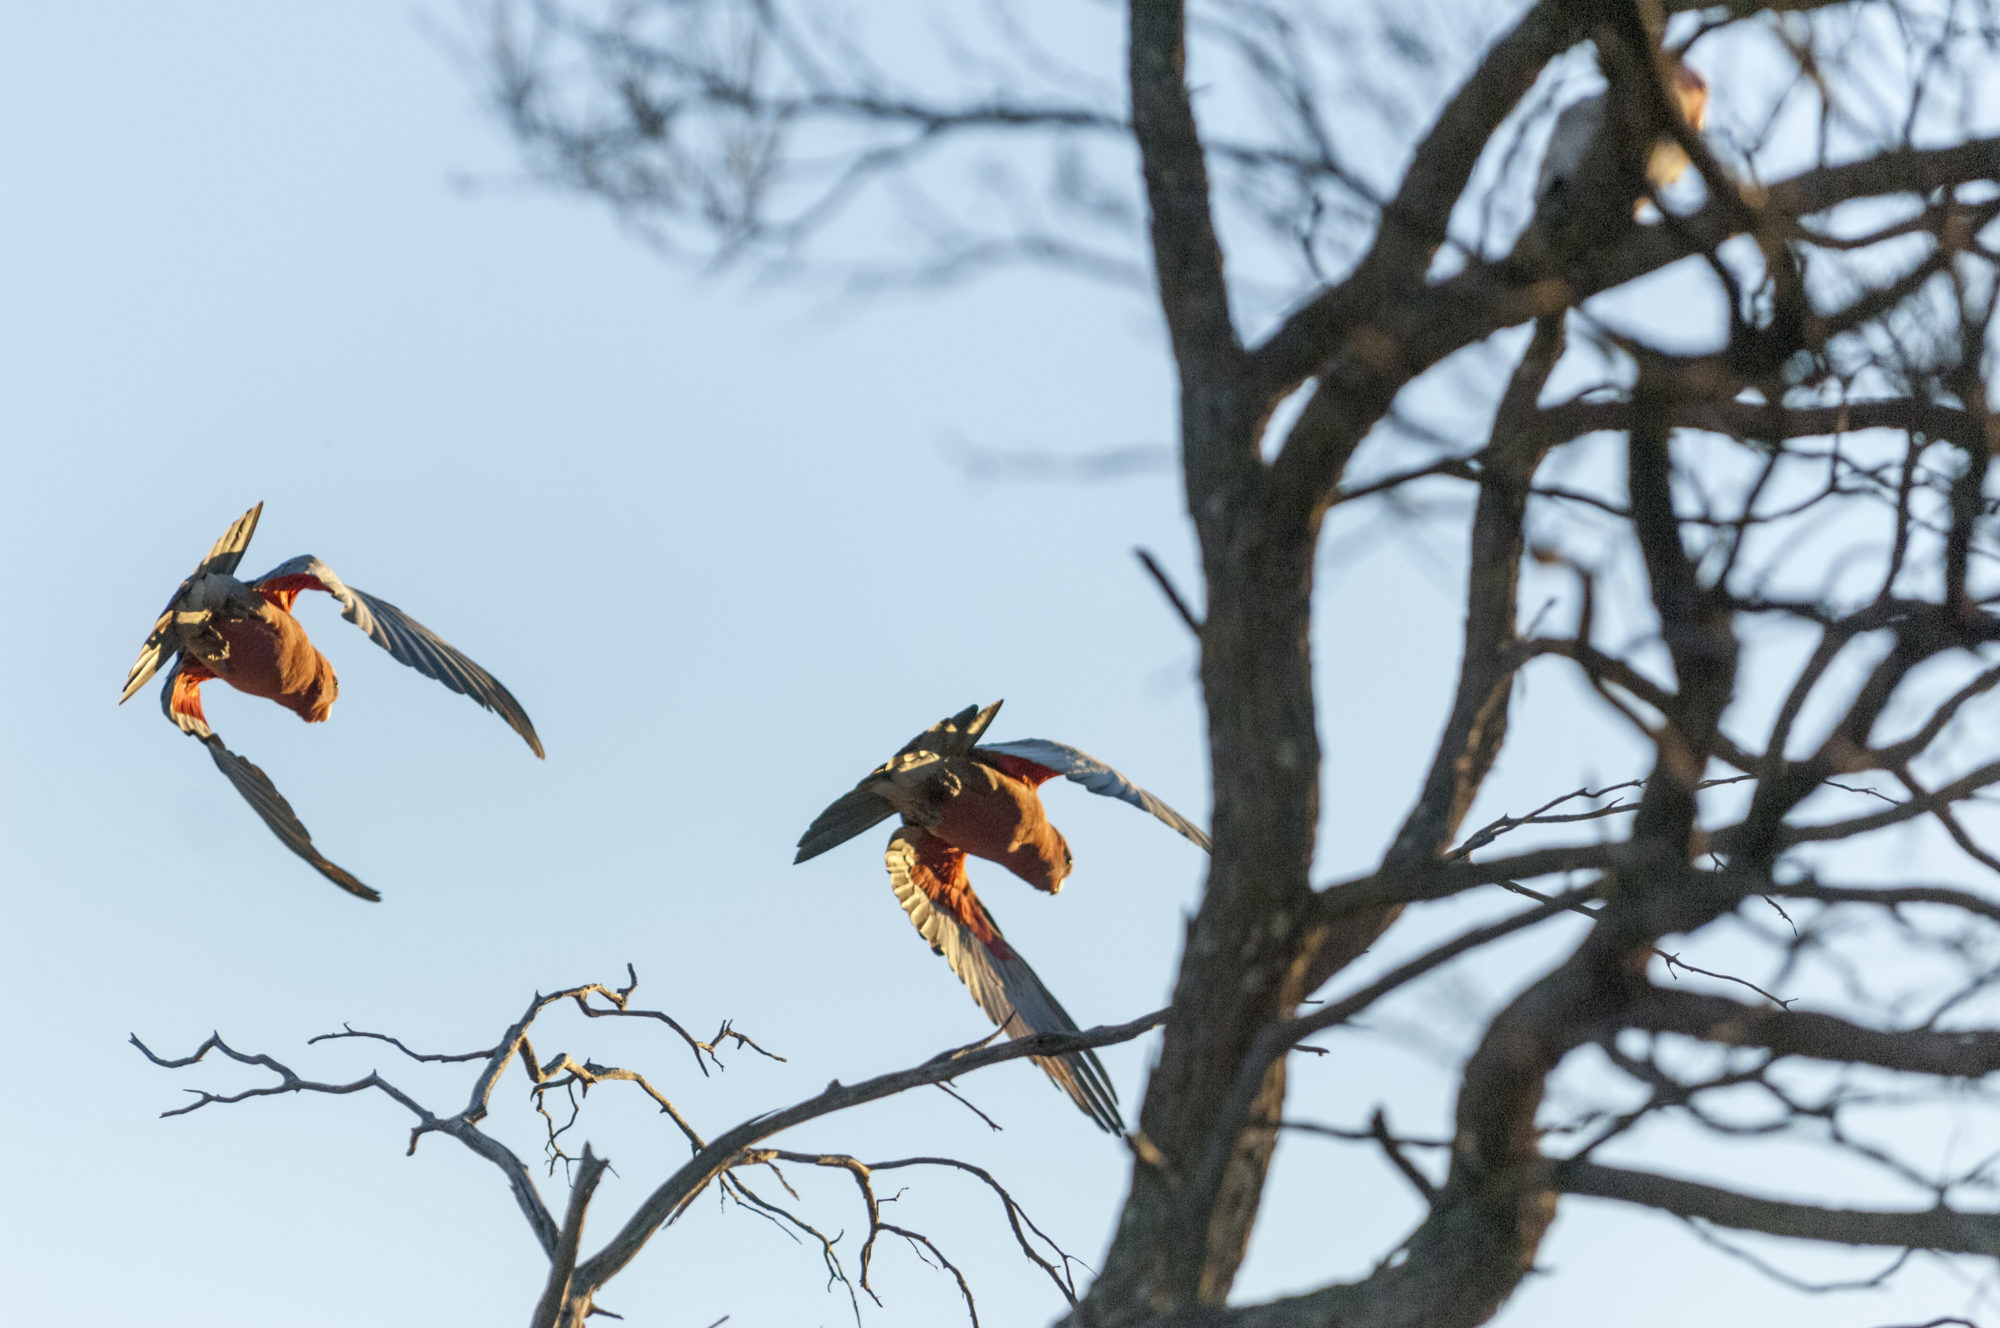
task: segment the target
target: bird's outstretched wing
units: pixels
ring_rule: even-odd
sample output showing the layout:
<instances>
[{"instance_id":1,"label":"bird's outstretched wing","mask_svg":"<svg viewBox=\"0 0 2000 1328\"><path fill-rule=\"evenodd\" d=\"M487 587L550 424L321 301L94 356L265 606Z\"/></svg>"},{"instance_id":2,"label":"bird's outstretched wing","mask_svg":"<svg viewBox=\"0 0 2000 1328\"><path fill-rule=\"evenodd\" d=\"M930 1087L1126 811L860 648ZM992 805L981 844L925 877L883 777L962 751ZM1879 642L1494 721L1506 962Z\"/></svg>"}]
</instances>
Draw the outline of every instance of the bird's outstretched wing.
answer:
<instances>
[{"instance_id":1,"label":"bird's outstretched wing","mask_svg":"<svg viewBox=\"0 0 2000 1328\"><path fill-rule=\"evenodd\" d=\"M894 814L894 809L888 801L866 787L856 787L829 804L813 821L798 841L794 864L803 863L865 832Z\"/></svg>"},{"instance_id":2,"label":"bird's outstretched wing","mask_svg":"<svg viewBox=\"0 0 2000 1328\"><path fill-rule=\"evenodd\" d=\"M1010 1039L1045 1032L1076 1032L1078 1026L1004 937L969 884L963 851L918 829L904 828L892 837L884 858L895 893L921 935L964 982L976 1002ZM1097 1056L1089 1050L1060 1056L1032 1058L1087 1116L1110 1133L1124 1132L1115 1091Z\"/></svg>"},{"instance_id":3,"label":"bird's outstretched wing","mask_svg":"<svg viewBox=\"0 0 2000 1328\"><path fill-rule=\"evenodd\" d=\"M969 753L996 716L1002 701L986 707L970 706L928 728L903 745L891 760L877 767L852 790L838 798L816 817L798 842L794 865L807 861L868 830L895 813L893 806L870 787L897 762L916 753L930 752L947 759Z\"/></svg>"},{"instance_id":4,"label":"bird's outstretched wing","mask_svg":"<svg viewBox=\"0 0 2000 1328\"><path fill-rule=\"evenodd\" d=\"M308 555L287 560L250 584L263 593L295 594L303 590L323 590L342 604L342 616L362 630L395 659L497 713L525 740L538 758L545 752L525 711L509 691L487 671L391 603L347 586L320 560Z\"/></svg>"},{"instance_id":5,"label":"bird's outstretched wing","mask_svg":"<svg viewBox=\"0 0 2000 1328\"><path fill-rule=\"evenodd\" d=\"M380 894L319 853L295 812L261 768L230 750L208 726L199 704L199 684L214 676L198 663L185 660L167 677L161 696L163 711L182 731L202 742L218 769L285 846L341 888L365 900L380 901Z\"/></svg>"},{"instance_id":6,"label":"bird's outstretched wing","mask_svg":"<svg viewBox=\"0 0 2000 1328\"><path fill-rule=\"evenodd\" d=\"M981 746L974 753L975 757L1021 779L1038 784L1059 774L1097 794L1113 797L1145 810L1206 851L1211 847L1207 833L1165 803L1108 765L1071 746L1043 739L1025 739Z\"/></svg>"},{"instance_id":7,"label":"bird's outstretched wing","mask_svg":"<svg viewBox=\"0 0 2000 1328\"><path fill-rule=\"evenodd\" d=\"M174 612L196 579L207 573L233 574L240 562L256 529L262 506L261 501L233 523L213 545L198 567L179 586L156 622L128 675L119 701L121 705L149 680L166 659L174 653L169 632Z\"/></svg>"}]
</instances>

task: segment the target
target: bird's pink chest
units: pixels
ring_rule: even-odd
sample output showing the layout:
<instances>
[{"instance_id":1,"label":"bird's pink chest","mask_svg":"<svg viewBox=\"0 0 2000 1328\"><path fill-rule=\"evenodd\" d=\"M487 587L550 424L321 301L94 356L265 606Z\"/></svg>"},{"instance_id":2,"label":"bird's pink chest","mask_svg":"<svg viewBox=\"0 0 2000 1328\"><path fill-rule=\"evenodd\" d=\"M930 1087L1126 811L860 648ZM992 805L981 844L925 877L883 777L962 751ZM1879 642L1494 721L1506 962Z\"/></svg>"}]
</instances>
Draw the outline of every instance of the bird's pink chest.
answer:
<instances>
[{"instance_id":1,"label":"bird's pink chest","mask_svg":"<svg viewBox=\"0 0 2000 1328\"><path fill-rule=\"evenodd\" d=\"M315 649L299 622L282 609L271 605L266 612L247 618L217 618L213 624L228 644L227 671L220 676L223 682L247 694L273 700L300 715L307 723L325 720L338 691L337 679L329 662Z\"/></svg>"},{"instance_id":2,"label":"bird's pink chest","mask_svg":"<svg viewBox=\"0 0 2000 1328\"><path fill-rule=\"evenodd\" d=\"M978 762L968 762L961 772L962 790L943 804L941 820L930 832L968 853L1003 865L1042 890L1054 891L1068 871L1067 849L1059 833L1049 824L1039 795L1034 786Z\"/></svg>"}]
</instances>

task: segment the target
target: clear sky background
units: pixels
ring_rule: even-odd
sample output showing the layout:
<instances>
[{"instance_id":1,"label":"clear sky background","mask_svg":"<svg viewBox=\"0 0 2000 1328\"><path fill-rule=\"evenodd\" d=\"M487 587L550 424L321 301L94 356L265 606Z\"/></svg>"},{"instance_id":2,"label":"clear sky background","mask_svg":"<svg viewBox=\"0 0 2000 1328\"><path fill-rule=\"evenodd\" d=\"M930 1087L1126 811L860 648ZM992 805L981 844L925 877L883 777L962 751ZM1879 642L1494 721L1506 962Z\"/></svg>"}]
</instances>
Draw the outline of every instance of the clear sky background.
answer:
<instances>
[{"instance_id":1,"label":"clear sky background","mask_svg":"<svg viewBox=\"0 0 2000 1328\"><path fill-rule=\"evenodd\" d=\"M494 1170L440 1136L404 1158L409 1118L381 1097L269 1099L160 1121L190 1087L236 1089L267 1080L220 1064L173 1072L150 1067L124 1039L182 1055L211 1031L325 1081L379 1070L447 1113L470 1076L408 1065L377 1044L302 1045L345 1021L442 1052L490 1046L535 991L640 973L639 998L702 1032L729 1018L787 1061L730 1052L728 1072L703 1079L680 1044L652 1029L550 1015L534 1046L642 1070L706 1131L981 1036L985 1020L895 908L873 834L799 869L791 845L821 806L917 730L971 701L1008 700L995 734L1073 742L1203 819L1205 758L1190 639L1131 558L1143 544L1193 586L1191 542L1169 466L1106 483L993 482L968 475L964 447L1080 452L1172 440L1172 373L1147 302L1060 277L1019 272L953 293L841 305L662 264L593 205L519 185L514 150L422 19L453 23L450 6L0 2L0 542L23 604L0 673L10 712L0 762L0 958L8 978L0 1301L21 1324L498 1324L527 1316L545 1264ZM145 693L117 709L118 684L162 602L225 525L259 499L268 503L246 569L316 553L352 584L398 603L497 674L528 708L549 750L542 764L498 720L389 659L315 599L300 614L341 675L341 700L324 727L213 687L207 713L229 744L266 768L329 855L385 894L369 907L326 884L280 846ZM1371 633L1323 631L1328 877L1369 863L1409 802L1456 663L1458 540L1446 527L1398 541L1376 526L1323 566L1323 601ZM974 878L1010 936L1084 1025L1129 1019L1163 1003L1203 864L1194 848L1129 808L1060 786L1047 799L1079 866L1055 901L990 868ZM1096 1261L1122 1195L1125 1157L1023 1062L962 1085L1004 1133L934 1092L814 1123L779 1142L873 1159L942 1152L989 1166L1073 1254ZM1781 1321L1801 1304L1665 1220L1571 1203L1505 1324L1628 1324ZM817 1256L762 1220L703 1200L601 1298L630 1322L672 1328L851 1323ZM1311 1140L1289 1144L1240 1293L1251 1297L1366 1269L1418 1215L1414 1198L1371 1159ZM1477 1005L1527 971L1496 967L1304 1068L1296 1111L1350 1125L1381 1099L1413 1133L1443 1128L1443 1084ZM960 1178L916 1175L895 1210L966 1269L989 1324L1046 1322L1061 1301L1009 1248L997 1204ZM601 1239L686 1151L651 1108L616 1084L593 1097L578 1133L614 1159L585 1244ZM1629 740L1568 727L1510 752L1486 814L1641 767ZM1890 1291L1808 1307L1816 1324L1859 1327L1963 1310L1966 1278L1928 1262ZM868 1324L938 1326L960 1314L951 1281L885 1243ZM540 1128L514 1070L496 1095L493 1129L533 1158ZM793 1174L823 1230L860 1230L851 1186ZM1134 1115L1152 1042L1103 1056ZM1488 900L1415 925L1405 945L1472 917ZM1507 955L1550 955L1574 937L1554 932ZM1779 1191L1805 1174L1781 1158L1764 1177ZM1781 1250L1801 1271L1859 1267Z\"/></svg>"}]
</instances>

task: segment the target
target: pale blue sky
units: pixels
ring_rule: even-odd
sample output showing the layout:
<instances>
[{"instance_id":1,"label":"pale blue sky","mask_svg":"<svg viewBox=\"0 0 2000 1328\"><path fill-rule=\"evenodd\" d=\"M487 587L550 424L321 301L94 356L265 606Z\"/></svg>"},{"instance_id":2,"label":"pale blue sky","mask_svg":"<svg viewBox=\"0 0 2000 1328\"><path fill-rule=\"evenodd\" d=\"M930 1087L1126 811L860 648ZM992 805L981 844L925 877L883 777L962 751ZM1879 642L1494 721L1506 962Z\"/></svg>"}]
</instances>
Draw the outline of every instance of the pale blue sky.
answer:
<instances>
[{"instance_id":1,"label":"pale blue sky","mask_svg":"<svg viewBox=\"0 0 2000 1328\"><path fill-rule=\"evenodd\" d=\"M819 807L916 730L968 702L1007 698L997 734L1063 739L1110 760L1195 817L1207 812L1192 645L1129 554L1144 543L1191 585L1191 543L1170 472L1096 485L974 483L951 443L1077 451L1172 438L1172 374L1145 301L1035 273L834 312L797 294L694 278L658 261L591 205L526 188L454 189L455 177L512 178L513 150L419 17L452 22L453 6L0 3L0 419L8 466L0 549L39 599L0 668L12 711L0 779L8 1091L0 1298L21 1321L70 1325L496 1324L528 1314L543 1262L495 1172L440 1137L405 1159L406 1118L379 1098L267 1100L161 1122L186 1089L260 1082L220 1066L166 1073L123 1044L130 1031L177 1055L212 1030L326 1080L380 1070L448 1110L466 1082L357 1045L301 1046L346 1020L439 1051L488 1046L535 990L641 972L641 998L704 1031L729 1017L789 1062L732 1054L727 1075L699 1080L682 1048L649 1030L551 1017L535 1046L642 1069L708 1131L822 1087L911 1063L984 1033L982 1016L895 909L872 837L794 870L790 846ZM301 616L340 671L342 698L325 727L214 688L208 715L229 744L267 768L330 856L384 892L378 907L350 900L287 854L145 695L115 708L122 675L164 598L230 519L266 501L249 569L307 552L423 620L502 678L531 713L549 751L539 764L501 723L390 660L316 601ZM1324 631L1329 876L1368 863L1404 808L1431 743L1456 653L1457 536L1396 545L1381 528L1325 567L1323 596L1376 633ZM1048 799L1079 866L1054 902L991 870L974 876L1001 923L1083 1024L1128 1019L1162 1002L1203 864L1191 846L1123 806L1060 787ZM1095 1261L1123 1190L1123 1153L1022 1063L963 1085L1004 1134L935 1093L820 1122L780 1142L871 1158L949 1152L990 1167L1075 1255ZM1674 1227L1603 1206L1571 1206L1505 1323L1597 1325L1614 1289L1622 1325L1774 1321L1794 1302ZM809 1249L705 1199L603 1295L630 1322L676 1328L852 1322ZM1415 1201L1373 1160L1308 1141L1291 1145L1241 1291L1251 1296L1364 1269L1416 1218ZM989 1197L951 1178L919 1176L897 1210L967 1270L991 1324L1045 1322L1060 1303L1014 1256ZM1383 1098L1412 1132L1440 1129L1444 1081L1415 1038L1345 1039L1300 1074L1299 1115L1350 1124ZM684 1150L636 1096L604 1091L579 1131L614 1160L591 1231L601 1237ZM1503 766L1491 810L1637 769L1630 742L1567 728L1528 738ZM950 1281L885 1247L869 1324L938 1326L959 1313ZM1960 1308L1954 1278L1922 1268L1895 1292L1811 1307L1817 1324L1860 1326ZM847 1182L809 1181L808 1212L829 1231L859 1226ZM532 1155L536 1131L515 1073L496 1098L495 1130ZM1151 1043L1105 1054L1132 1116ZM1449 996L1400 1013L1461 1046ZM1408 944L1493 904L1485 900L1417 924ZM1553 681L1532 704L1573 704Z\"/></svg>"}]
</instances>

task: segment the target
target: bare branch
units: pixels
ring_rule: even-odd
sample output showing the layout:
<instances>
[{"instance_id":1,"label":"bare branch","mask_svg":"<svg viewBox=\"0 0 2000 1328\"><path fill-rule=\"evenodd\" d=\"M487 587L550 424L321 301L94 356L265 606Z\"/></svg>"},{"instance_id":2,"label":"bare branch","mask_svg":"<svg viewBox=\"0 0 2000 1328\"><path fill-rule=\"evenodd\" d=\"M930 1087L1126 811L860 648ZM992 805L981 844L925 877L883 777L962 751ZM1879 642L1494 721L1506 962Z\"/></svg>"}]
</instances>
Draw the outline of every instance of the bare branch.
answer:
<instances>
[{"instance_id":1,"label":"bare branch","mask_svg":"<svg viewBox=\"0 0 2000 1328\"><path fill-rule=\"evenodd\" d=\"M212 1034L192 1055L167 1060L156 1055L133 1034L129 1040L154 1064L167 1068L180 1068L201 1062L209 1050L218 1050L234 1061L266 1068L280 1077L279 1085L224 1096L197 1090L197 1101L163 1116L183 1115L211 1104L226 1105L258 1097L297 1092L311 1092L344 1095L376 1088L418 1118L407 1149L412 1155L424 1133L445 1133L496 1166L506 1179L517 1204L545 1251L554 1251L559 1231L535 1188L526 1166L503 1144L478 1130L471 1111L456 1117L442 1119L375 1074L347 1084L335 1085L307 1081L269 1056L240 1054L227 1046L217 1034ZM483 1111L483 1098L475 1096L475 1108Z\"/></svg>"},{"instance_id":2,"label":"bare branch","mask_svg":"<svg viewBox=\"0 0 2000 1328\"><path fill-rule=\"evenodd\" d=\"M993 1065L1029 1056L1052 1056L1129 1041L1160 1025L1169 1013L1162 1009L1125 1024L1101 1027L1073 1034L1038 1034L995 1045L948 1053L912 1068L875 1077L850 1087L835 1082L822 1093L784 1109L753 1118L721 1134L648 1196L620 1231L577 1271L582 1285L598 1288L629 1263L658 1229L724 1171L738 1164L742 1153L760 1141L814 1119Z\"/></svg>"},{"instance_id":3,"label":"bare branch","mask_svg":"<svg viewBox=\"0 0 2000 1328\"><path fill-rule=\"evenodd\" d=\"M1618 1200L1733 1229L1837 1244L1878 1246L1988 1255L2000 1248L2000 1214L1961 1212L1946 1208L1902 1212L1834 1209L1755 1197L1711 1185L1581 1161L1557 1164L1551 1183L1563 1193Z\"/></svg>"},{"instance_id":4,"label":"bare branch","mask_svg":"<svg viewBox=\"0 0 2000 1328\"><path fill-rule=\"evenodd\" d=\"M608 1164L607 1159L598 1157L586 1146L578 1173L572 1184L567 1210L551 1259L551 1268L544 1292L532 1320L532 1328L555 1328L571 1317L571 1292L582 1229L588 1206Z\"/></svg>"},{"instance_id":5,"label":"bare branch","mask_svg":"<svg viewBox=\"0 0 2000 1328\"><path fill-rule=\"evenodd\" d=\"M1134 552L1192 634L1199 640L1201 635L1200 622L1165 572L1147 549L1137 548Z\"/></svg>"},{"instance_id":6,"label":"bare branch","mask_svg":"<svg viewBox=\"0 0 2000 1328\"><path fill-rule=\"evenodd\" d=\"M1654 989L1630 1007L1622 1017L1627 1026L1682 1035L1732 1046L1761 1048L1779 1055L1867 1065L1909 1073L1977 1078L2000 1069L2000 1031L1917 1028L1890 1030L1870 1028L1825 1013L1749 1006L1718 995L1682 990Z\"/></svg>"}]
</instances>

